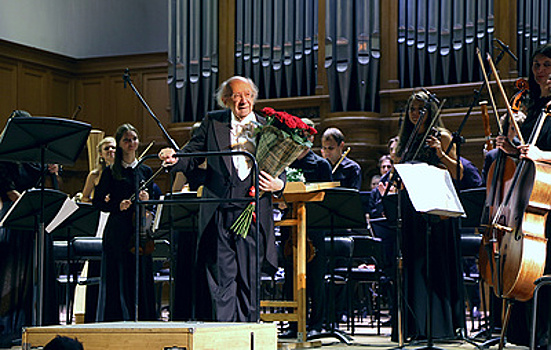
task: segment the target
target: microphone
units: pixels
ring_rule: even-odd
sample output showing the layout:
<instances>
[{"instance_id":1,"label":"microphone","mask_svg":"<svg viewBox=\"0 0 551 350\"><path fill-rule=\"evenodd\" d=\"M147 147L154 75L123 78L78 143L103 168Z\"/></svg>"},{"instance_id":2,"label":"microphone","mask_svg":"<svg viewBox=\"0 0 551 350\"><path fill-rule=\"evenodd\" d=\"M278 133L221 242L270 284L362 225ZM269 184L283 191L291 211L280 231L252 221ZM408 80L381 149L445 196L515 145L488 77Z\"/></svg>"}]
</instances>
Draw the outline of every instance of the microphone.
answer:
<instances>
[{"instance_id":1,"label":"microphone","mask_svg":"<svg viewBox=\"0 0 551 350\"><path fill-rule=\"evenodd\" d=\"M518 59L512 51L510 50L509 46L504 43L500 40L496 38L494 38L493 41L497 42L503 51L507 53L516 61L518 61Z\"/></svg>"},{"instance_id":2,"label":"microphone","mask_svg":"<svg viewBox=\"0 0 551 350\"><path fill-rule=\"evenodd\" d=\"M128 82L130 78L129 70L130 69L126 68L124 74L123 73L124 88L128 87L127 86L127 82Z\"/></svg>"},{"instance_id":3,"label":"microphone","mask_svg":"<svg viewBox=\"0 0 551 350\"><path fill-rule=\"evenodd\" d=\"M75 120L77 116L80 112L82 108L80 105L78 105L75 110L72 116L71 120Z\"/></svg>"},{"instance_id":4,"label":"microphone","mask_svg":"<svg viewBox=\"0 0 551 350\"><path fill-rule=\"evenodd\" d=\"M431 100L437 104L437 105L440 104L440 100L436 97L436 95L432 93L428 90L425 88L421 88L423 92L424 91L429 97L429 100Z\"/></svg>"}]
</instances>

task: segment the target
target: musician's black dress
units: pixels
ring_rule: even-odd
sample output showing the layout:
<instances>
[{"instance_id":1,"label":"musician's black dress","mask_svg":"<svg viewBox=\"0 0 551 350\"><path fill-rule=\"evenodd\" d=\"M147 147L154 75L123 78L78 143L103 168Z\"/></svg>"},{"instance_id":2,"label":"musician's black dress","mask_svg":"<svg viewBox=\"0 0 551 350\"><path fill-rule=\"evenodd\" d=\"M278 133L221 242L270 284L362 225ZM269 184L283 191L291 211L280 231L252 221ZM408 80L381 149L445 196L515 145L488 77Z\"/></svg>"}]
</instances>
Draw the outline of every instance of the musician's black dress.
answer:
<instances>
[{"instance_id":1,"label":"musician's black dress","mask_svg":"<svg viewBox=\"0 0 551 350\"><path fill-rule=\"evenodd\" d=\"M459 251L459 240L454 231L452 219L440 219L438 216L416 213L406 191L401 191L403 198L402 216L403 220L402 241L402 248L404 272L404 282L403 286L405 325L404 333L406 340L427 339L427 316L428 294L430 290L432 299L431 312L432 335L434 339L451 339L456 337L456 329L464 327L464 314L462 284L462 274ZM439 161L434 150L424 147L416 159L432 165L438 165ZM428 236L427 222L431 224L429 248L430 270L430 287L427 283L427 265L426 240ZM393 317L393 340L397 339L398 334L395 322L397 318Z\"/></svg>"},{"instance_id":2,"label":"musician's black dress","mask_svg":"<svg viewBox=\"0 0 551 350\"><path fill-rule=\"evenodd\" d=\"M114 178L111 166L105 169L98 185L95 189L93 204L103 211L110 213L103 235L102 273L97 314L97 321L113 321L134 320L135 290L135 255L129 251L134 241L134 204L127 210L121 211L119 207L121 200L130 199L134 191L134 172L137 172L139 180L148 180L152 174L151 168L141 164L136 170L129 168L122 168L123 180L118 180ZM138 320L156 320L152 259L150 255L139 257L139 303ZM152 185L148 188L149 194L153 193ZM109 200L105 201L106 196L109 196Z\"/></svg>"}]
</instances>

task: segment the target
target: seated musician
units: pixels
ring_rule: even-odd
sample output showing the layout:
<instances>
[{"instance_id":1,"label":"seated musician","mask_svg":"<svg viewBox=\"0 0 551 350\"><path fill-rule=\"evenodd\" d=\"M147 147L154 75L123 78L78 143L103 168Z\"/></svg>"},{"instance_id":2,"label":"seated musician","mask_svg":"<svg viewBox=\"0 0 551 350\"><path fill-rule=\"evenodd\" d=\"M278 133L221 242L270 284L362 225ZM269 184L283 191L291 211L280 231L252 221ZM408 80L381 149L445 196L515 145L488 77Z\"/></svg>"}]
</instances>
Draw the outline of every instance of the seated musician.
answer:
<instances>
[{"instance_id":1,"label":"seated musician","mask_svg":"<svg viewBox=\"0 0 551 350\"><path fill-rule=\"evenodd\" d=\"M337 128L327 128L322 135L322 148L321 150L322 156L330 162L333 169L333 181L339 181L341 187L350 188L360 190L361 186L361 166L353 160L349 158L344 154L345 140L344 134Z\"/></svg>"}]
</instances>

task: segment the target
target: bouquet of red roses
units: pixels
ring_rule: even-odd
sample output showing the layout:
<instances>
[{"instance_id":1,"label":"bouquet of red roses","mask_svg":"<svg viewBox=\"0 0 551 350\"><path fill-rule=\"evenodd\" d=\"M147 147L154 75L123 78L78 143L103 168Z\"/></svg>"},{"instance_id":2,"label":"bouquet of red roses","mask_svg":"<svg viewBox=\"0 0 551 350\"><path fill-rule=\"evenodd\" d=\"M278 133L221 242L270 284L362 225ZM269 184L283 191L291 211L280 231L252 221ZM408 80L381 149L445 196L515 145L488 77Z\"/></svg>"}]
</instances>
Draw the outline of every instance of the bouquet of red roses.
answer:
<instances>
[{"instance_id":1,"label":"bouquet of red roses","mask_svg":"<svg viewBox=\"0 0 551 350\"><path fill-rule=\"evenodd\" d=\"M267 107L262 109L267 118L267 123L263 126L257 128L256 139L256 152L255 156L260 170L265 171L274 177L279 176L291 163L295 161L300 154L312 146L311 142L307 140L309 136L317 133L316 129L309 126L303 122L300 118L285 112L277 111L272 108ZM235 233L245 238L250 228L254 215L254 202L251 202L230 228ZM254 187L252 187L249 196L254 197Z\"/></svg>"}]
</instances>

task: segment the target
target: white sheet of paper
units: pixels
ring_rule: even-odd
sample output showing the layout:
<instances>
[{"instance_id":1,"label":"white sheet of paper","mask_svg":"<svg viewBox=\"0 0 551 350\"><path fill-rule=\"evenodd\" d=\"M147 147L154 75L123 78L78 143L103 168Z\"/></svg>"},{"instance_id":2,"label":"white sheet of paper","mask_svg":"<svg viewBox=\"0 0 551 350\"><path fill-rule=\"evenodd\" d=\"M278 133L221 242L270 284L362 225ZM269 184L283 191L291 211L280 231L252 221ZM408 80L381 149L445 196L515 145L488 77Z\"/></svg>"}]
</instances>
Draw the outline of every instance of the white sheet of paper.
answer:
<instances>
[{"instance_id":1,"label":"white sheet of paper","mask_svg":"<svg viewBox=\"0 0 551 350\"><path fill-rule=\"evenodd\" d=\"M466 217L464 210L452 182L451 176L448 171L436 167L425 163L416 163L412 164L396 164L395 167L402 180L416 211L424 213L444 216L457 217L459 216Z\"/></svg>"},{"instance_id":2,"label":"white sheet of paper","mask_svg":"<svg viewBox=\"0 0 551 350\"><path fill-rule=\"evenodd\" d=\"M78 205L74 201L67 197L64 202L61 208L54 218L49 224L46 228L46 232L50 233L58 227L64 221L72 214L78 209Z\"/></svg>"}]
</instances>

